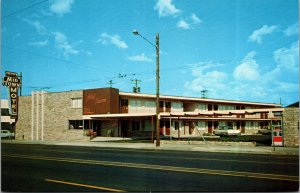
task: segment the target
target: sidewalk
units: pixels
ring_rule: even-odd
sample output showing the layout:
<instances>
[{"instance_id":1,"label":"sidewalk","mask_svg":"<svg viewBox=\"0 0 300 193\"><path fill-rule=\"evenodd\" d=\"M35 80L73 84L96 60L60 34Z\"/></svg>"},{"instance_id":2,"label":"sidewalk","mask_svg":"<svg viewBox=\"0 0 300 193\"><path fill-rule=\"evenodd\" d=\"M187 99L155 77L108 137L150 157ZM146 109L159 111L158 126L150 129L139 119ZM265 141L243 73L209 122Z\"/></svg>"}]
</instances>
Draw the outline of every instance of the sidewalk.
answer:
<instances>
[{"instance_id":1,"label":"sidewalk","mask_svg":"<svg viewBox=\"0 0 300 193\"><path fill-rule=\"evenodd\" d=\"M140 143L138 142L134 143L118 142L98 141L92 142L94 141L88 141L84 142L80 141L72 141L74 142L66 141L62 142L52 141L40 141L18 140L1 140L2 143L15 144L29 144L52 145L56 145L75 146L92 147L115 148L139 149L154 150L165 150L169 151L173 150L180 151L189 151L210 152L233 153L263 154L276 155L299 155L299 148L295 147L275 147L275 151L273 147L269 146L223 146L212 144L206 143L208 144L180 144L172 143L164 144L162 140L160 147L156 147L155 143Z\"/></svg>"}]
</instances>

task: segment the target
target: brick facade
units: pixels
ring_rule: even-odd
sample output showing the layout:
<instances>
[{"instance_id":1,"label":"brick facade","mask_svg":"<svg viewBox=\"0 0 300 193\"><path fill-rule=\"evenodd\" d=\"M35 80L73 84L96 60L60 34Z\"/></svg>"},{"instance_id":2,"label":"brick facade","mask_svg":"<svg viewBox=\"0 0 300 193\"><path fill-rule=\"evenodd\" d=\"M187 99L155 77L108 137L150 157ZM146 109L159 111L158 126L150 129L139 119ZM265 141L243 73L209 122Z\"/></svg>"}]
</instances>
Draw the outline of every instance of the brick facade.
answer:
<instances>
[{"instance_id":1,"label":"brick facade","mask_svg":"<svg viewBox=\"0 0 300 193\"><path fill-rule=\"evenodd\" d=\"M19 99L19 118L16 125L17 129L16 134L16 139L20 139L31 140L33 136L33 140L42 140L42 133L44 134L44 140L58 140L62 141L67 140L86 140L90 139L86 136L84 131L82 130L69 129L69 120L82 120L82 108L72 108L72 98L82 98L82 91L68 91L70 92L50 93L44 93L44 132L42 132L42 98L42 94L35 94L32 102L32 96L21 96ZM34 111L32 115L32 105L34 107ZM33 128L31 127L33 122Z\"/></svg>"},{"instance_id":2,"label":"brick facade","mask_svg":"<svg viewBox=\"0 0 300 193\"><path fill-rule=\"evenodd\" d=\"M287 146L291 147L292 146L299 146L299 107L288 107L290 108L285 108L283 115L283 119L284 135L284 145Z\"/></svg>"}]
</instances>

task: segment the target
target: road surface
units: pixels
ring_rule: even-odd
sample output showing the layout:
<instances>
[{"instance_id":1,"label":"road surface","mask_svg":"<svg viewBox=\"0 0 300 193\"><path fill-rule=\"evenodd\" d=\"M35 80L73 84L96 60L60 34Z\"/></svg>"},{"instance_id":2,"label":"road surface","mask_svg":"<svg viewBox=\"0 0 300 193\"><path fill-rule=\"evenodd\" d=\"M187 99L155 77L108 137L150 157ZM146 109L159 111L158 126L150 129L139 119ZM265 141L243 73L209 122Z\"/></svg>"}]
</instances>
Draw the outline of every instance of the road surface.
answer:
<instances>
[{"instance_id":1,"label":"road surface","mask_svg":"<svg viewBox=\"0 0 300 193\"><path fill-rule=\"evenodd\" d=\"M63 146L14 144L2 143L2 166L1 170L2 180L2 191L51 192L51 191L62 192L121 191L225 191L298 191L299 185L299 156L260 155L248 154L217 153L178 151L150 150L115 148L83 147Z\"/></svg>"}]
</instances>

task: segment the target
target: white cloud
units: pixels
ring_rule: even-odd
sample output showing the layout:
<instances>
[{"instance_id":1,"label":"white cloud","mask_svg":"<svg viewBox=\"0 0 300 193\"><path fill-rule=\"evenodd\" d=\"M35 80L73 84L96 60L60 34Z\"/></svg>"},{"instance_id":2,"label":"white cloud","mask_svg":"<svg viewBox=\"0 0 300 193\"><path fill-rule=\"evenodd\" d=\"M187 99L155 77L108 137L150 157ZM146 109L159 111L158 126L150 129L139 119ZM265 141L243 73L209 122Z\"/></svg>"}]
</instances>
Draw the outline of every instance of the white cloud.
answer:
<instances>
[{"instance_id":1,"label":"white cloud","mask_svg":"<svg viewBox=\"0 0 300 193\"><path fill-rule=\"evenodd\" d=\"M262 39L265 35L273 33L278 27L274 25L271 26L265 25L264 26L257 30L253 31L253 33L249 36L248 41L256 42L260 44L262 43Z\"/></svg>"},{"instance_id":2,"label":"white cloud","mask_svg":"<svg viewBox=\"0 0 300 193\"><path fill-rule=\"evenodd\" d=\"M66 57L68 57L70 55L76 55L80 52L72 47L74 46L72 46L68 43L67 38L65 35L60 32L53 32L52 34L54 35L55 41L57 48L63 52L63 56Z\"/></svg>"},{"instance_id":3,"label":"white cloud","mask_svg":"<svg viewBox=\"0 0 300 193\"><path fill-rule=\"evenodd\" d=\"M255 59L256 52L253 51L248 53L237 67L231 72L225 71L226 66L222 68L223 64L214 63L213 61L207 62L200 62L197 64L193 64L190 72L192 80L184 82L184 95L200 97L202 90L208 90L208 98L218 98L248 101L269 102L278 102L281 97L287 104L294 102L292 97L298 97L299 93L298 73L299 69L298 63L299 57L299 47L298 49L299 40L287 48L281 48L274 51L274 60L277 64L270 69L260 68L260 66Z\"/></svg>"},{"instance_id":4,"label":"white cloud","mask_svg":"<svg viewBox=\"0 0 300 193\"><path fill-rule=\"evenodd\" d=\"M299 41L297 41L293 43L290 48L285 48L285 47L278 49L273 53L274 57L274 61L275 60L277 64L277 68L282 69L280 70L286 69L294 72L298 72L299 64Z\"/></svg>"},{"instance_id":5,"label":"white cloud","mask_svg":"<svg viewBox=\"0 0 300 193\"><path fill-rule=\"evenodd\" d=\"M37 33L41 35L46 34L47 30L46 30L45 26L44 26L38 21L34 21L23 18L25 19L22 20L31 26L33 26L37 32Z\"/></svg>"},{"instance_id":6,"label":"white cloud","mask_svg":"<svg viewBox=\"0 0 300 193\"><path fill-rule=\"evenodd\" d=\"M43 41L29 42L29 45L40 47L42 47L48 45L48 39L47 39Z\"/></svg>"},{"instance_id":7,"label":"white cloud","mask_svg":"<svg viewBox=\"0 0 300 193\"><path fill-rule=\"evenodd\" d=\"M299 27L297 21L296 23L290 26L285 30L284 29L284 34L287 36L298 35L299 33Z\"/></svg>"},{"instance_id":8,"label":"white cloud","mask_svg":"<svg viewBox=\"0 0 300 193\"><path fill-rule=\"evenodd\" d=\"M200 18L199 19L195 13L192 13L190 17L193 22L193 23L197 24L202 23L202 20Z\"/></svg>"},{"instance_id":9,"label":"white cloud","mask_svg":"<svg viewBox=\"0 0 300 193\"><path fill-rule=\"evenodd\" d=\"M241 64L236 67L233 73L234 78L237 80L255 81L255 80L259 79L260 75L259 74L259 66L254 59L253 59L256 53L253 51L251 52L249 52L244 59L243 59Z\"/></svg>"},{"instance_id":10,"label":"white cloud","mask_svg":"<svg viewBox=\"0 0 300 193\"><path fill-rule=\"evenodd\" d=\"M177 27L180 28L185 29L189 29L190 27L190 26L187 22L182 19L177 23Z\"/></svg>"},{"instance_id":11,"label":"white cloud","mask_svg":"<svg viewBox=\"0 0 300 193\"><path fill-rule=\"evenodd\" d=\"M190 29L199 24L202 23L201 19L200 19L195 15L197 14L192 13L189 17L184 19L180 19L178 23L177 22L177 27L183 29Z\"/></svg>"},{"instance_id":12,"label":"white cloud","mask_svg":"<svg viewBox=\"0 0 300 193\"><path fill-rule=\"evenodd\" d=\"M141 55L131 56L127 58L132 61L143 62L152 62L152 59L148 57L147 58L143 52Z\"/></svg>"},{"instance_id":13,"label":"white cloud","mask_svg":"<svg viewBox=\"0 0 300 193\"><path fill-rule=\"evenodd\" d=\"M122 41L120 36L118 35L110 35L106 33L102 33L97 41L98 42L99 42L104 45L112 44L113 45L117 46L119 48L125 49L129 47L127 46L126 42Z\"/></svg>"},{"instance_id":14,"label":"white cloud","mask_svg":"<svg viewBox=\"0 0 300 193\"><path fill-rule=\"evenodd\" d=\"M54 13L59 15L63 15L67 13L71 12L71 7L74 2L74 0L51 0L50 2L51 4L49 10L50 8L50 11Z\"/></svg>"},{"instance_id":15,"label":"white cloud","mask_svg":"<svg viewBox=\"0 0 300 193\"><path fill-rule=\"evenodd\" d=\"M158 10L159 16L159 17L172 16L172 15L175 16L179 13L180 13L180 10L175 7L172 3L172 0L158 0L154 8L156 10Z\"/></svg>"},{"instance_id":16,"label":"white cloud","mask_svg":"<svg viewBox=\"0 0 300 193\"><path fill-rule=\"evenodd\" d=\"M228 75L225 73L217 70L213 70L213 68L218 68L216 67L222 66L222 64L209 62L200 62L196 64L192 64L192 74L195 78L191 81L186 82L184 85L185 91L188 93L200 93L202 90L209 89L211 98L213 96L217 96L217 92L222 91L227 88L226 82Z\"/></svg>"}]
</instances>

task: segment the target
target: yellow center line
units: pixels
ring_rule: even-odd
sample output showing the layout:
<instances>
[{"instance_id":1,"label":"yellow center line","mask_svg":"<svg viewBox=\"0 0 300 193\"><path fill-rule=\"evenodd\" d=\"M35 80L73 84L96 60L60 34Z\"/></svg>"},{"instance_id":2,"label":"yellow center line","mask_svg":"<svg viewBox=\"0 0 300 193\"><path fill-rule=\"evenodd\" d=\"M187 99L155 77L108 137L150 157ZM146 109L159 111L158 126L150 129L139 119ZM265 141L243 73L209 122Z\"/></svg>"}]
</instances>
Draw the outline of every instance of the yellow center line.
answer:
<instances>
[{"instance_id":1,"label":"yellow center line","mask_svg":"<svg viewBox=\"0 0 300 193\"><path fill-rule=\"evenodd\" d=\"M264 164L283 165L298 165L298 163L284 162L285 163L279 162L274 162L256 161L243 160L231 159L226 159L208 158L198 158L188 157L182 158L172 157L172 159L177 159L196 160L203 160L208 161L227 162L232 162L249 163ZM88 152L77 151L71 150L50 150L36 149L36 151L49 152L54 152L67 153L86 154L91 154ZM157 158L166 159L170 159L170 157L161 156L143 155L134 155L136 156L148 158ZM107 152L106 152L102 152L102 154L111 154Z\"/></svg>"},{"instance_id":2,"label":"yellow center line","mask_svg":"<svg viewBox=\"0 0 300 193\"><path fill-rule=\"evenodd\" d=\"M207 158L185 158L183 159L192 160L202 160L211 161L228 162L233 162L250 163L265 164L282 165L298 165L298 163L285 162L285 163L276 162L272 162L258 161L253 161L243 160L229 159L225 160L225 159Z\"/></svg>"},{"instance_id":3,"label":"yellow center line","mask_svg":"<svg viewBox=\"0 0 300 193\"><path fill-rule=\"evenodd\" d=\"M69 182L57 180L49 179L45 179L45 181L56 183L69 185L83 187L95 189L107 191L116 192L126 192L123 190L110 188L97 186L84 184Z\"/></svg>"},{"instance_id":4,"label":"yellow center line","mask_svg":"<svg viewBox=\"0 0 300 193\"><path fill-rule=\"evenodd\" d=\"M77 163L85 164L100 165L120 167L136 168L143 169L160 170L178 172L192 173L201 174L220 175L227 176L235 176L251 178L258 178L275 180L288 181L299 181L299 177L295 176L275 174L269 174L249 172L230 171L222 170L218 170L198 168L190 168L174 166L157 165L149 164L143 164L123 162L117 162L107 161L95 160L73 159L69 158L49 157L44 157L28 155L8 154L2 154L2 156L7 157L11 157L27 159L43 160L50 161Z\"/></svg>"}]
</instances>

